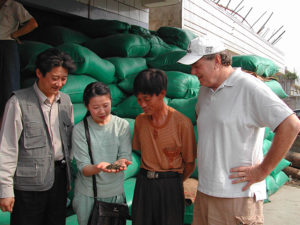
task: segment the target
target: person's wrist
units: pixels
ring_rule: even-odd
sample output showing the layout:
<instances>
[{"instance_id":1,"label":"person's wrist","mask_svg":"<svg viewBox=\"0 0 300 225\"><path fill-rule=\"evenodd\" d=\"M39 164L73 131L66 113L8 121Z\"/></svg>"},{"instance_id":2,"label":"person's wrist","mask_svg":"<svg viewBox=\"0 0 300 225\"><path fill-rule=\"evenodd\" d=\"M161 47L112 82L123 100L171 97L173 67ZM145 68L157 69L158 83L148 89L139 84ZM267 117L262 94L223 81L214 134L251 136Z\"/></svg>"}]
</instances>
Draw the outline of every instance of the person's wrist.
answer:
<instances>
[{"instance_id":1,"label":"person's wrist","mask_svg":"<svg viewBox=\"0 0 300 225\"><path fill-rule=\"evenodd\" d=\"M17 38L14 33L10 33L12 34L10 35L12 39L17 39Z\"/></svg>"}]
</instances>

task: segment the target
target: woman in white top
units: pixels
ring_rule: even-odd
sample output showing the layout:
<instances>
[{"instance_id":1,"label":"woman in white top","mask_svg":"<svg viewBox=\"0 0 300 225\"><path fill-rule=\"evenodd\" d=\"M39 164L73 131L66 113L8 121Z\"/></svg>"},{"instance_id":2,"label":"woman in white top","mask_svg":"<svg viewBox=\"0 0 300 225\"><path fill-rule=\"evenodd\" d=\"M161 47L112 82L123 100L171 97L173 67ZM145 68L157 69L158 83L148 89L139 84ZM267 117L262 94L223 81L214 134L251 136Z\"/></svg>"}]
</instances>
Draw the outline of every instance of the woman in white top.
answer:
<instances>
[{"instance_id":1,"label":"woman in white top","mask_svg":"<svg viewBox=\"0 0 300 225\"><path fill-rule=\"evenodd\" d=\"M77 215L79 225L86 225L90 216L94 201L93 194L92 175L96 175L96 179L98 199L102 201L116 203L125 203L124 184L124 175L123 171L131 164L131 141L129 123L125 120L111 114L111 96L109 88L104 84L100 82L95 82L88 85L84 91L83 100L88 112L87 118L90 136L91 148L94 163L92 166L88 150L88 146L85 135L84 122L82 121L74 127L72 138L72 147L78 169L78 173L75 182L75 187L73 203L73 208ZM105 168L112 163L118 164L122 167L118 170Z\"/></svg>"}]
</instances>

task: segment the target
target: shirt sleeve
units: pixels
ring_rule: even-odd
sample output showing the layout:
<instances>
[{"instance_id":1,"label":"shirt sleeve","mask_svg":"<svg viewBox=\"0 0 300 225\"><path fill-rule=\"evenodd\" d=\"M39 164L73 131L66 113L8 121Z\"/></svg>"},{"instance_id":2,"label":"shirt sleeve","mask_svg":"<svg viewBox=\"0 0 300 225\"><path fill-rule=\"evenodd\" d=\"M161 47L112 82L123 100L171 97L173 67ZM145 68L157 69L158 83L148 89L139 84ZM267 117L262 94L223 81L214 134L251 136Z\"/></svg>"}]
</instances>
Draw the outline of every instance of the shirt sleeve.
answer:
<instances>
[{"instance_id":1,"label":"shirt sleeve","mask_svg":"<svg viewBox=\"0 0 300 225\"><path fill-rule=\"evenodd\" d=\"M24 8L22 4L21 5L20 3L16 5L16 12L18 19L21 24L31 19L32 18L33 18L31 14L29 14L29 12Z\"/></svg>"},{"instance_id":2,"label":"shirt sleeve","mask_svg":"<svg viewBox=\"0 0 300 225\"><path fill-rule=\"evenodd\" d=\"M1 130L0 135L0 198L14 197L13 184L13 179L17 165L19 147L18 144L23 128L22 123L22 115L20 107L18 100L16 96L12 96L8 101L5 108Z\"/></svg>"},{"instance_id":3,"label":"shirt sleeve","mask_svg":"<svg viewBox=\"0 0 300 225\"><path fill-rule=\"evenodd\" d=\"M195 161L197 150L195 135L193 126L190 120L188 118L185 123L182 126L181 134L182 136L182 145L183 147L182 152L182 156L185 163L191 163Z\"/></svg>"},{"instance_id":4,"label":"shirt sleeve","mask_svg":"<svg viewBox=\"0 0 300 225\"><path fill-rule=\"evenodd\" d=\"M82 171L83 168L88 165L91 165L91 162L90 157L88 151L88 146L86 140L85 132L84 129L83 122L81 122L75 126L73 130L72 141L72 146L74 158L76 160L76 164L79 171Z\"/></svg>"},{"instance_id":5,"label":"shirt sleeve","mask_svg":"<svg viewBox=\"0 0 300 225\"><path fill-rule=\"evenodd\" d=\"M139 138L139 131L138 127L139 121L140 123L139 117L137 117L134 125L134 130L132 142L132 149L135 150L139 151L141 150L141 146Z\"/></svg>"},{"instance_id":6,"label":"shirt sleeve","mask_svg":"<svg viewBox=\"0 0 300 225\"><path fill-rule=\"evenodd\" d=\"M129 123L128 122L124 120L124 123L121 129L119 138L120 144L118 154L118 159L124 158L131 161L131 150L132 152L131 145L131 139Z\"/></svg>"},{"instance_id":7,"label":"shirt sleeve","mask_svg":"<svg viewBox=\"0 0 300 225\"><path fill-rule=\"evenodd\" d=\"M274 131L277 127L284 120L294 112L268 87L262 83L257 86L253 92L253 97L251 107L251 115L256 126L261 127L269 127Z\"/></svg>"}]
</instances>

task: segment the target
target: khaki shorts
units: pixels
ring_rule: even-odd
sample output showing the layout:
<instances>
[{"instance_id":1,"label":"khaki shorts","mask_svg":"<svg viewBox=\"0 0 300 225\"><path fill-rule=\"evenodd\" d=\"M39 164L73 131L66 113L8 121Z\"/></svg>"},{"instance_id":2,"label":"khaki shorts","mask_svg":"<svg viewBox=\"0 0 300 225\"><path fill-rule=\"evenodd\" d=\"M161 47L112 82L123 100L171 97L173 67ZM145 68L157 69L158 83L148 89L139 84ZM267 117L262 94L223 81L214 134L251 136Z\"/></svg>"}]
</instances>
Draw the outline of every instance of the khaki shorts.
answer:
<instances>
[{"instance_id":1,"label":"khaki shorts","mask_svg":"<svg viewBox=\"0 0 300 225\"><path fill-rule=\"evenodd\" d=\"M231 198L223 198L213 197L202 193L198 191L194 202L193 221L192 225L261 225L264 223L263 210L263 200L255 201L255 197Z\"/></svg>"}]
</instances>

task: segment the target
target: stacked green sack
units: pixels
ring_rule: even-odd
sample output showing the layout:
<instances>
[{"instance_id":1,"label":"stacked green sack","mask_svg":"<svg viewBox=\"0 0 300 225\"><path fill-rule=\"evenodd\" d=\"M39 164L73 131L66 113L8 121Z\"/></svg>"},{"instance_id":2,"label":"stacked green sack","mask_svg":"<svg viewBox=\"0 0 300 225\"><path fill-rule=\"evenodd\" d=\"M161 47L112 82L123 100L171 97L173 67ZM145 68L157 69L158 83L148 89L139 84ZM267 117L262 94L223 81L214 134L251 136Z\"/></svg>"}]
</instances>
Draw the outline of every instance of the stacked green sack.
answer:
<instances>
[{"instance_id":1,"label":"stacked green sack","mask_svg":"<svg viewBox=\"0 0 300 225\"><path fill-rule=\"evenodd\" d=\"M66 43L74 43L81 44L91 39L86 35L80 32L71 29L66 27L58 26L50 26L42 29L39 29L38 32L39 41L55 46L57 46Z\"/></svg>"},{"instance_id":2,"label":"stacked green sack","mask_svg":"<svg viewBox=\"0 0 300 225\"><path fill-rule=\"evenodd\" d=\"M85 46L93 51L101 57L105 58L108 57L143 57L147 55L150 49L150 45L148 41L142 37L138 35L132 34L116 34L105 37L93 39L89 41L84 44Z\"/></svg>"},{"instance_id":3,"label":"stacked green sack","mask_svg":"<svg viewBox=\"0 0 300 225\"><path fill-rule=\"evenodd\" d=\"M170 52L175 51L177 51L184 50L179 47L175 45L171 44L167 44L164 40L157 35L157 32L152 32L142 27L135 25L131 25L129 32L133 34L139 35L145 38L150 44L150 50L146 57L153 58L158 56L159 55Z\"/></svg>"},{"instance_id":4,"label":"stacked green sack","mask_svg":"<svg viewBox=\"0 0 300 225\"><path fill-rule=\"evenodd\" d=\"M189 118L194 125L196 123L195 112L195 108L197 101L197 96L194 96L196 97L185 99L172 99L169 103L168 105L173 108L180 112Z\"/></svg>"},{"instance_id":5,"label":"stacked green sack","mask_svg":"<svg viewBox=\"0 0 300 225\"><path fill-rule=\"evenodd\" d=\"M50 45L42 42L34 41L23 41L23 43L18 45L20 59L21 71L23 70L25 66L29 63L29 60L32 55L37 55L47 49L53 47Z\"/></svg>"},{"instance_id":6,"label":"stacked green sack","mask_svg":"<svg viewBox=\"0 0 300 225\"><path fill-rule=\"evenodd\" d=\"M170 98L180 98L184 99L191 98L197 96L200 88L200 83L197 77L190 74L185 73L177 71L166 71L166 74L168 78L167 97Z\"/></svg>"},{"instance_id":7,"label":"stacked green sack","mask_svg":"<svg viewBox=\"0 0 300 225\"><path fill-rule=\"evenodd\" d=\"M96 81L95 79L89 76L85 75L68 75L67 81L65 85L62 87L61 91L69 95L72 102L73 103L82 103L83 101L83 93L86 86L91 83Z\"/></svg>"},{"instance_id":8,"label":"stacked green sack","mask_svg":"<svg viewBox=\"0 0 300 225\"><path fill-rule=\"evenodd\" d=\"M111 58L107 58L107 60L111 62L115 67L116 73L116 77L118 80L118 82L122 81L128 77L137 75L139 72L148 68L145 59L140 57L134 58L130 57L115 57Z\"/></svg>"},{"instance_id":9,"label":"stacked green sack","mask_svg":"<svg viewBox=\"0 0 300 225\"><path fill-rule=\"evenodd\" d=\"M278 81L274 80L269 80L264 82L278 97L283 99L284 98L288 97L288 96L284 90L283 89L281 85Z\"/></svg>"},{"instance_id":10,"label":"stacked green sack","mask_svg":"<svg viewBox=\"0 0 300 225\"><path fill-rule=\"evenodd\" d=\"M232 59L232 66L235 67L241 67L242 69L254 72L259 75L267 77L275 74L279 71L279 67L271 60L266 58L255 55L241 55L237 56L233 56Z\"/></svg>"},{"instance_id":11,"label":"stacked green sack","mask_svg":"<svg viewBox=\"0 0 300 225\"><path fill-rule=\"evenodd\" d=\"M2 212L0 208L0 224L3 225L9 225L10 223L10 213L8 212Z\"/></svg>"},{"instance_id":12,"label":"stacked green sack","mask_svg":"<svg viewBox=\"0 0 300 225\"><path fill-rule=\"evenodd\" d=\"M284 159L282 159L274 169L271 173L271 174L267 176L266 180L267 192L268 197L278 191L279 188L289 181L289 178L282 170L289 166L291 164L288 160ZM271 128L265 128L265 138L263 144L263 154L266 155L270 148L271 147L274 134L270 129Z\"/></svg>"},{"instance_id":13,"label":"stacked green sack","mask_svg":"<svg viewBox=\"0 0 300 225\"><path fill-rule=\"evenodd\" d=\"M75 29L83 33L92 38L105 37L116 34L123 33L128 33L130 28L130 26L128 23L115 20L107 20L101 19L97 20L83 19L74 24L74 29Z\"/></svg>"},{"instance_id":14,"label":"stacked green sack","mask_svg":"<svg viewBox=\"0 0 300 225\"><path fill-rule=\"evenodd\" d=\"M150 57L146 58L147 62L149 68L155 68L160 69L166 71L178 71L186 73L191 73L191 65L186 65L178 63L177 61L186 55L186 51L182 50L167 52L157 56L153 58L154 57Z\"/></svg>"},{"instance_id":15,"label":"stacked green sack","mask_svg":"<svg viewBox=\"0 0 300 225\"><path fill-rule=\"evenodd\" d=\"M101 58L96 54L92 51L80 45L72 43L66 43L56 47L61 50L65 52L71 56L75 63L77 68L75 72L72 73L75 74L84 74L88 75L92 77L98 81L100 81L106 84L109 84L114 82L116 78L115 75L115 67L112 63L107 60Z\"/></svg>"},{"instance_id":16,"label":"stacked green sack","mask_svg":"<svg viewBox=\"0 0 300 225\"><path fill-rule=\"evenodd\" d=\"M171 44L177 46L182 49L187 50L190 42L191 40L196 38L197 37L195 34L188 30L174 27L160 27L157 31L158 36L163 39L166 43Z\"/></svg>"}]
</instances>

